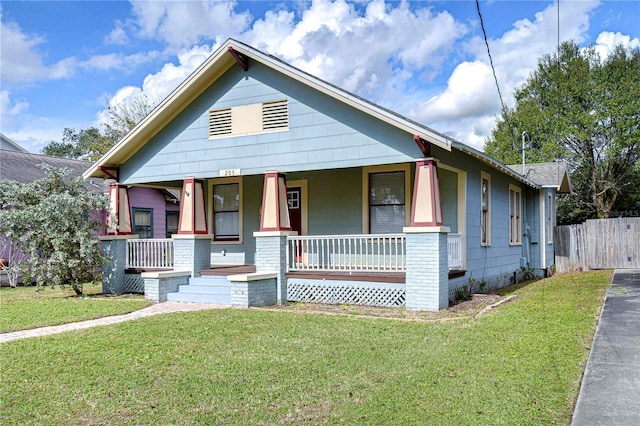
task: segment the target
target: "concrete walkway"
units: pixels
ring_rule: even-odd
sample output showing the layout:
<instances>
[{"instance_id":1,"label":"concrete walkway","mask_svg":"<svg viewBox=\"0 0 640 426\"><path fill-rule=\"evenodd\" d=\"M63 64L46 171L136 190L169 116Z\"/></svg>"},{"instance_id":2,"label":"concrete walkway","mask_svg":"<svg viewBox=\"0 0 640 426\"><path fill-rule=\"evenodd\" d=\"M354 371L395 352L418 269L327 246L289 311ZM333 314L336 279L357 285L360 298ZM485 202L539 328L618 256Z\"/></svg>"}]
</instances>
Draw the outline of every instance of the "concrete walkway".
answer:
<instances>
[{"instance_id":1,"label":"concrete walkway","mask_svg":"<svg viewBox=\"0 0 640 426\"><path fill-rule=\"evenodd\" d=\"M50 335L69 331L78 330L99 326L108 325L166 313L196 311L198 310L228 308L228 305L222 305L195 303L163 302L155 304L139 310L126 314L106 317L90 320L66 324L0 334L0 343L26 338Z\"/></svg>"},{"instance_id":2,"label":"concrete walkway","mask_svg":"<svg viewBox=\"0 0 640 426\"><path fill-rule=\"evenodd\" d=\"M611 285L606 294L606 298L585 371L572 421L572 426L597 425L640 425L640 270L616 270Z\"/></svg>"}]
</instances>

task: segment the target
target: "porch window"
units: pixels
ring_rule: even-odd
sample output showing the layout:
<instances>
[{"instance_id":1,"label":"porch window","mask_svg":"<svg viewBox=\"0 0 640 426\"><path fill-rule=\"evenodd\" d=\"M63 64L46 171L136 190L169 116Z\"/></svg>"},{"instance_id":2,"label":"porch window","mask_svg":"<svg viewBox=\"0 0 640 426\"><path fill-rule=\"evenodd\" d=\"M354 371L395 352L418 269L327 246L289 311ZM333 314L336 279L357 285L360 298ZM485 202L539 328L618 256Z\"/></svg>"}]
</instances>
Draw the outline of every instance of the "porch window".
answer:
<instances>
[{"instance_id":1,"label":"porch window","mask_svg":"<svg viewBox=\"0 0 640 426\"><path fill-rule=\"evenodd\" d=\"M481 245L485 246L489 246L491 242L491 179L490 175L484 172L481 172L481 209L480 214L481 236Z\"/></svg>"},{"instance_id":2,"label":"porch window","mask_svg":"<svg viewBox=\"0 0 640 426\"><path fill-rule=\"evenodd\" d=\"M392 171L394 172L369 173L369 232L373 234L396 233L401 233L405 223L406 214L405 203L405 171Z\"/></svg>"},{"instance_id":3,"label":"porch window","mask_svg":"<svg viewBox=\"0 0 640 426\"><path fill-rule=\"evenodd\" d=\"M213 220L214 224L213 228L215 241L240 241L240 183L225 183L223 184L213 184Z\"/></svg>"},{"instance_id":4,"label":"porch window","mask_svg":"<svg viewBox=\"0 0 640 426\"><path fill-rule=\"evenodd\" d=\"M509 194L510 216L510 245L518 245L522 243L521 240L521 188L517 187L513 185L509 185Z\"/></svg>"},{"instance_id":5,"label":"porch window","mask_svg":"<svg viewBox=\"0 0 640 426\"><path fill-rule=\"evenodd\" d=\"M133 233L139 235L139 239L146 239L153 238L153 209L145 208L132 208L133 229Z\"/></svg>"},{"instance_id":6,"label":"porch window","mask_svg":"<svg viewBox=\"0 0 640 426\"><path fill-rule=\"evenodd\" d=\"M171 238L172 235L178 233L179 213L178 211L166 211L166 238Z\"/></svg>"}]
</instances>

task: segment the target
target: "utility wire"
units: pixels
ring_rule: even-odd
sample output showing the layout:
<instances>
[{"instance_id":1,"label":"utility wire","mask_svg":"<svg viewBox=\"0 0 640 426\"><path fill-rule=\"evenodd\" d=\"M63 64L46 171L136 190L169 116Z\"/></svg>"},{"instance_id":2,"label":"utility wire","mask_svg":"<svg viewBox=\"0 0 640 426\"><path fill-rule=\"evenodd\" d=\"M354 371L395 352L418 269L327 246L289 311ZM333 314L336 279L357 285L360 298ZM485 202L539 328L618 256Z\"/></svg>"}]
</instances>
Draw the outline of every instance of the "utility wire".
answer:
<instances>
[{"instance_id":1,"label":"utility wire","mask_svg":"<svg viewBox=\"0 0 640 426\"><path fill-rule=\"evenodd\" d=\"M476 0L476 5L477 11L480 21L481 27L483 34L485 43L487 50L491 68L493 73L494 80L496 85L502 108L503 114L506 113L506 108L502 96L498 81L493 63L492 57L491 55L485 28L482 15L480 9L479 0Z\"/></svg>"},{"instance_id":2,"label":"utility wire","mask_svg":"<svg viewBox=\"0 0 640 426\"><path fill-rule=\"evenodd\" d=\"M479 0L476 0L476 7L479 18L482 31L489 59L490 64L500 101L502 109L502 116L506 124L512 139L512 147L514 150L516 146L515 135L514 130L508 118L507 110L505 105L499 85L495 69L490 51L488 40L484 24L482 15L480 9Z\"/></svg>"}]
</instances>

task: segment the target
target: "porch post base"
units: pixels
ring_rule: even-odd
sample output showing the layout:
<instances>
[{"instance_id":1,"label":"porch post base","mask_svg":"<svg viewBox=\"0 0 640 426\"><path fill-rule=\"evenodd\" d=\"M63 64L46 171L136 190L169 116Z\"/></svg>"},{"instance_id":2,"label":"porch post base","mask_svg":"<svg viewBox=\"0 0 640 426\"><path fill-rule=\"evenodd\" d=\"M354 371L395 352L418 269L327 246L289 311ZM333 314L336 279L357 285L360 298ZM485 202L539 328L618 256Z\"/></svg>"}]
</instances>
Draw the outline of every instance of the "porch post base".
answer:
<instances>
[{"instance_id":1,"label":"porch post base","mask_svg":"<svg viewBox=\"0 0 640 426\"><path fill-rule=\"evenodd\" d=\"M200 270L210 269L211 265L211 247L212 235L208 234L174 234L172 236L174 247L174 269L186 270L190 271L192 277L200 277Z\"/></svg>"},{"instance_id":2,"label":"porch post base","mask_svg":"<svg viewBox=\"0 0 640 426\"><path fill-rule=\"evenodd\" d=\"M297 235L296 231L268 231L264 232L254 232L254 236L256 240L256 252L255 257L256 273L276 272L277 303L281 305L287 302L286 271L286 256L287 244L286 237L290 235Z\"/></svg>"},{"instance_id":3,"label":"porch post base","mask_svg":"<svg viewBox=\"0 0 640 426\"><path fill-rule=\"evenodd\" d=\"M128 238L138 238L138 235L109 235L98 237L101 241L101 250L103 254L109 258L109 261L101 266L102 278L102 290L103 294L120 294L124 293L125 289L126 250Z\"/></svg>"},{"instance_id":4,"label":"porch post base","mask_svg":"<svg viewBox=\"0 0 640 426\"><path fill-rule=\"evenodd\" d=\"M435 311L449 307L447 236L450 228L440 227L405 228L406 238L406 300L405 305L407 310L424 310Z\"/></svg>"}]
</instances>

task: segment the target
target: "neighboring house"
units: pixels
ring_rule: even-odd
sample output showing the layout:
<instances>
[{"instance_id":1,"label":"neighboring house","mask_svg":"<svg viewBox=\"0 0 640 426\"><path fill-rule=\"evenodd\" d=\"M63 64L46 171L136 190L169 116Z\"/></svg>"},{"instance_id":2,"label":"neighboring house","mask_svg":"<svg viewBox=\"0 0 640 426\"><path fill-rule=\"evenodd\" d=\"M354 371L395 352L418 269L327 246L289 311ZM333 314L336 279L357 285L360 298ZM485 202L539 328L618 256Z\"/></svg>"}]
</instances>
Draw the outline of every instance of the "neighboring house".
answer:
<instances>
[{"instance_id":1,"label":"neighboring house","mask_svg":"<svg viewBox=\"0 0 640 426\"><path fill-rule=\"evenodd\" d=\"M151 188L136 188L131 191L131 203L136 221L135 226L140 230L141 238L165 238L172 233L177 232L177 215L179 196L175 191ZM0 180L12 180L25 184L44 177L46 172L38 165L45 164L57 168L66 168L71 170L70 177L80 177L92 163L78 160L29 153L3 135L2 140L3 147L10 147L10 150L0 149ZM108 191L108 186L101 178L91 178L84 181L88 190L102 193ZM9 258L10 241L5 238L0 238L0 258ZM100 233L104 235L104 230ZM14 253L14 257L18 255Z\"/></svg>"},{"instance_id":2,"label":"neighboring house","mask_svg":"<svg viewBox=\"0 0 640 426\"><path fill-rule=\"evenodd\" d=\"M552 228L555 224L555 194L569 189L566 184L550 185L515 171L471 147L319 79L238 41L228 40L145 119L84 174L85 178L105 176L105 170L117 177L121 185L112 194L112 206L126 206L127 187L156 186L182 189L180 227L174 239L175 260L173 273L144 274L147 297L156 300L210 300L245 305L301 300L405 306L409 309L437 309L446 307L459 288L474 284L473 290L486 290L515 281L528 269L535 275L545 275L553 264ZM240 263L246 273L229 277L230 288L221 299L180 295L206 284L201 276L222 273L209 267ZM111 224L109 251L119 263L118 241L133 233L125 215L116 211L116 222ZM117 292L122 290L119 266L114 268L114 278L104 289Z\"/></svg>"},{"instance_id":3,"label":"neighboring house","mask_svg":"<svg viewBox=\"0 0 640 426\"><path fill-rule=\"evenodd\" d=\"M0 133L0 150L15 151L26 152L28 151L16 143L4 134Z\"/></svg>"}]
</instances>

